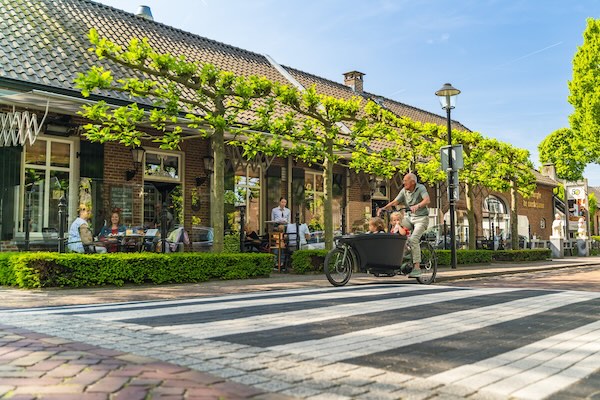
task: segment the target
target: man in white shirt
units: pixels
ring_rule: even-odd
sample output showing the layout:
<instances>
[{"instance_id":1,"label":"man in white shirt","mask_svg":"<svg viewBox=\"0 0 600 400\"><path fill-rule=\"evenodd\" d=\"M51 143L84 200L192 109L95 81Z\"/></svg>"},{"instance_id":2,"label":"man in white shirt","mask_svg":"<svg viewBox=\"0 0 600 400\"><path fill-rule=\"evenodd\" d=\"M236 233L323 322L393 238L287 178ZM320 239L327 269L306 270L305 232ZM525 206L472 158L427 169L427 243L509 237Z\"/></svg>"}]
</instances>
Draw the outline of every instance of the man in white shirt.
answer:
<instances>
[{"instance_id":1,"label":"man in white shirt","mask_svg":"<svg viewBox=\"0 0 600 400\"><path fill-rule=\"evenodd\" d=\"M307 224L303 223L298 225L298 229L299 233L296 235L296 229L297 225L294 223L288 223L286 229L286 234L288 237L288 244L290 248L295 249L297 242L297 237L300 236L300 249L306 248L307 242L310 238L310 231Z\"/></svg>"},{"instance_id":2,"label":"man in white shirt","mask_svg":"<svg viewBox=\"0 0 600 400\"><path fill-rule=\"evenodd\" d=\"M291 219L291 215L290 210L286 206L288 201L284 197L280 197L279 206L272 209L271 216L271 220L280 224L286 224L290 223Z\"/></svg>"}]
</instances>

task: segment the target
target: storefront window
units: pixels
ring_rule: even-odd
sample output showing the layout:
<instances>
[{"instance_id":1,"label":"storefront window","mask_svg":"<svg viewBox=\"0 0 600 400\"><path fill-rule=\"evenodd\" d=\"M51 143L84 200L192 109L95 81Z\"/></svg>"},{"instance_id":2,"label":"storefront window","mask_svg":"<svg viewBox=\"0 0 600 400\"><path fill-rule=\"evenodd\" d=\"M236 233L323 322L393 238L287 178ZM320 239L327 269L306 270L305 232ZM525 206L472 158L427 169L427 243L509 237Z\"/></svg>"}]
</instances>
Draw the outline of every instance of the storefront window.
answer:
<instances>
[{"instance_id":1,"label":"storefront window","mask_svg":"<svg viewBox=\"0 0 600 400\"><path fill-rule=\"evenodd\" d=\"M145 227L159 227L161 223L163 202L166 206L166 222L167 230L171 230L177 225L183 223L183 201L181 179L181 155L176 153L147 150L145 154L145 159L143 197L143 223Z\"/></svg>"},{"instance_id":2,"label":"storefront window","mask_svg":"<svg viewBox=\"0 0 600 400\"><path fill-rule=\"evenodd\" d=\"M180 155L169 154L147 151L145 158L145 177L151 179L159 178L180 181Z\"/></svg>"},{"instance_id":3,"label":"storefront window","mask_svg":"<svg viewBox=\"0 0 600 400\"><path fill-rule=\"evenodd\" d=\"M42 232L46 230L58 228L58 203L63 194L68 200L68 195L71 177L70 164L73 149L70 141L48 138L38 138L35 143L24 147L24 165L22 179L21 198L23 203L20 208L19 231L24 232L24 227L22 223L26 211L29 211L30 223L30 232Z\"/></svg>"},{"instance_id":4,"label":"storefront window","mask_svg":"<svg viewBox=\"0 0 600 400\"><path fill-rule=\"evenodd\" d=\"M507 209L504 203L500 198L491 195L484 200L483 207L483 233L486 238L504 238L507 234L509 230L509 223L508 225L509 218L507 214Z\"/></svg>"},{"instance_id":5,"label":"storefront window","mask_svg":"<svg viewBox=\"0 0 600 400\"><path fill-rule=\"evenodd\" d=\"M260 166L256 170L249 166L246 168L240 167L236 170L235 183L235 201L237 205L241 204L246 205L246 219L245 224L249 225L253 230L260 231L262 218L261 211L261 177ZM239 215L235 218L239 221Z\"/></svg>"},{"instance_id":6,"label":"storefront window","mask_svg":"<svg viewBox=\"0 0 600 400\"><path fill-rule=\"evenodd\" d=\"M70 161L70 143L55 142L51 142L51 166L64 167L69 167Z\"/></svg>"},{"instance_id":7,"label":"storefront window","mask_svg":"<svg viewBox=\"0 0 600 400\"><path fill-rule=\"evenodd\" d=\"M26 146L26 150L25 163L29 165L46 165L46 152L47 142L43 140L38 140L32 145Z\"/></svg>"},{"instance_id":8,"label":"storefront window","mask_svg":"<svg viewBox=\"0 0 600 400\"><path fill-rule=\"evenodd\" d=\"M306 171L304 180L305 184L304 191L305 196L304 207L304 219L311 231L321 231L324 229L323 208L324 195L323 186L323 179L322 172L318 172Z\"/></svg>"}]
</instances>

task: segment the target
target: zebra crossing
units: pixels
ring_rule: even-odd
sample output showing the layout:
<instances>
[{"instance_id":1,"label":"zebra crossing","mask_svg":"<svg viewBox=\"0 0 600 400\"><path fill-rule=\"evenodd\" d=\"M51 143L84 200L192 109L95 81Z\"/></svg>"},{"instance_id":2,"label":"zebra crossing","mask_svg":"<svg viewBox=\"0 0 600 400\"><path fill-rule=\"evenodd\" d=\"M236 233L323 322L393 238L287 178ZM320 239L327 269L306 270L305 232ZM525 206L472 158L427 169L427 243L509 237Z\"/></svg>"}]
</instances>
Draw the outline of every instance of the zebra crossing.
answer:
<instances>
[{"instance_id":1,"label":"zebra crossing","mask_svg":"<svg viewBox=\"0 0 600 400\"><path fill-rule=\"evenodd\" d=\"M572 392L587 396L600 393L600 293L506 288L467 288L438 286L363 285L357 286L277 291L171 301L155 301L28 309L2 310L0 314L3 323L127 352L154 357L212 373L232 380L300 398L347 398L368 399L442 395L446 397L540 399L559 398Z\"/></svg>"}]
</instances>

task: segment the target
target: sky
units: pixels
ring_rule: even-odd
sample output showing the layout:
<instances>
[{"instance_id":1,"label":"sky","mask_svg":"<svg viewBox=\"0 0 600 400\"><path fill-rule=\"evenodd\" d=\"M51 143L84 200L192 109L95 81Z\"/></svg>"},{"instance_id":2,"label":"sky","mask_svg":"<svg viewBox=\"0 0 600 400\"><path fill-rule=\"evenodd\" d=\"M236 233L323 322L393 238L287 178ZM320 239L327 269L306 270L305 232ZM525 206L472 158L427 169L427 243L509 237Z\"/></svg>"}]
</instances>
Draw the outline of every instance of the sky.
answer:
<instances>
[{"instance_id":1,"label":"sky","mask_svg":"<svg viewBox=\"0 0 600 400\"><path fill-rule=\"evenodd\" d=\"M345 72L356 70L364 73L364 90L428 111L445 116L435 93L446 81L461 91L451 117L471 130L530 151L532 163L539 168L538 145L548 135L558 129L569 126L568 117L574 110L568 102L568 82L572 77L572 61L578 46L582 45L586 19L600 17L600 3L596 0L452 0L302 0L100 0L101 3L133 13L143 4L150 7L155 21L224 43L273 57L279 63L341 83ZM590 165L584 173L590 186L600 186L600 165Z\"/></svg>"}]
</instances>

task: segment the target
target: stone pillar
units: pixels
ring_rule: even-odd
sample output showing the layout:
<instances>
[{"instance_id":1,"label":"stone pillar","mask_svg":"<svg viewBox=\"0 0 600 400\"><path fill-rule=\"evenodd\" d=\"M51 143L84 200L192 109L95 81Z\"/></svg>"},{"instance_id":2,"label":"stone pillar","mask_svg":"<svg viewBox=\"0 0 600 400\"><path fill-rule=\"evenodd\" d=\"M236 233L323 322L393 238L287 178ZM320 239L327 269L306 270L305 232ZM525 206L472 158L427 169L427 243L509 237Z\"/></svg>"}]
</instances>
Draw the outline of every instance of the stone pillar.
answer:
<instances>
[{"instance_id":1,"label":"stone pillar","mask_svg":"<svg viewBox=\"0 0 600 400\"><path fill-rule=\"evenodd\" d=\"M555 237L550 237L550 248L552 252L552 258L564 258L564 239Z\"/></svg>"},{"instance_id":2,"label":"stone pillar","mask_svg":"<svg viewBox=\"0 0 600 400\"><path fill-rule=\"evenodd\" d=\"M583 239L577 239L577 255L581 257L585 257L589 256L589 253L590 241Z\"/></svg>"}]
</instances>

